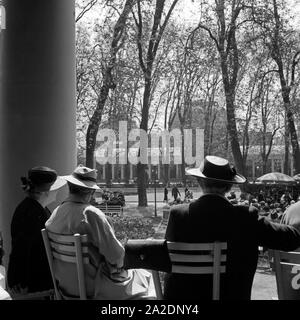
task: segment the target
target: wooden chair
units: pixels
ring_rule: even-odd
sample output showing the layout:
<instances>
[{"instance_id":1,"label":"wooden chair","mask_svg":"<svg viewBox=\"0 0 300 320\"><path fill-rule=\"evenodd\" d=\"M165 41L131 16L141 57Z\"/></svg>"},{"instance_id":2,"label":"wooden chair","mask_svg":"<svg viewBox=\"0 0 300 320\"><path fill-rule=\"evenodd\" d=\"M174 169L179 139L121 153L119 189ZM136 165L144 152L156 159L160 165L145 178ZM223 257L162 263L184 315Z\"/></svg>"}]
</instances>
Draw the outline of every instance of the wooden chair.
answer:
<instances>
[{"instance_id":1,"label":"wooden chair","mask_svg":"<svg viewBox=\"0 0 300 320\"><path fill-rule=\"evenodd\" d=\"M299 282L300 278L300 248L295 251L290 252L286 252L277 250L273 250L274 262L276 279L278 296L278 300L300 300L300 286Z\"/></svg>"},{"instance_id":2,"label":"wooden chair","mask_svg":"<svg viewBox=\"0 0 300 320\"><path fill-rule=\"evenodd\" d=\"M220 274L225 273L226 269L225 262L226 264L227 256L224 252L227 248L227 242L200 243L167 242L170 258L172 265L172 273L191 274L213 274L213 300L219 300L220 296ZM203 266L199 265L199 263L204 263L207 265Z\"/></svg>"},{"instance_id":3,"label":"wooden chair","mask_svg":"<svg viewBox=\"0 0 300 320\"><path fill-rule=\"evenodd\" d=\"M63 296L59 288L56 280L53 262L54 258L55 259L62 261L76 264L77 268L77 279L79 287L80 300L87 300L86 288L84 276L84 264L89 264L88 250L87 243L88 242L87 235L73 234L75 235L62 235L51 232L43 228L42 234L49 264L53 282L54 286L55 294L57 300L62 300L62 298L68 299L68 297Z\"/></svg>"}]
</instances>

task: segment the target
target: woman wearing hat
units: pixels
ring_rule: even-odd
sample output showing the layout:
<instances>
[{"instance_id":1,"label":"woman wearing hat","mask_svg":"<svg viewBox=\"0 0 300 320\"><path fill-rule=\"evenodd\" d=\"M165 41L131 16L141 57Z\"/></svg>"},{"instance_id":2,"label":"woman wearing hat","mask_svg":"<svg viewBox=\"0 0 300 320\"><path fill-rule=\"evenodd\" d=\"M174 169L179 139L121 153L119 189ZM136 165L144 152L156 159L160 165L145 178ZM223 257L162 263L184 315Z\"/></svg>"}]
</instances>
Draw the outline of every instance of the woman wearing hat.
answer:
<instances>
[{"instance_id":1,"label":"woman wearing hat","mask_svg":"<svg viewBox=\"0 0 300 320\"><path fill-rule=\"evenodd\" d=\"M154 293L148 289L154 290L152 277L150 273L143 270L127 270L123 269L123 264L125 249L115 236L113 229L103 212L89 203L96 189L100 189L96 183L96 170L82 166L78 166L75 170L72 175L64 176L68 183L70 195L63 203L54 210L50 218L46 223L46 227L49 231L61 234L87 234L90 242L89 249L91 256L91 263L85 267L85 276L87 295L90 299L95 299L104 300L111 299L118 300L146 298ZM60 261L55 261L55 273L58 280L60 288L66 296L77 296L79 295L77 282L73 279L77 277L76 266Z\"/></svg>"},{"instance_id":2,"label":"woman wearing hat","mask_svg":"<svg viewBox=\"0 0 300 320\"><path fill-rule=\"evenodd\" d=\"M196 177L202 190L202 195L195 201L187 205L174 206L171 210L165 236L168 241L196 243L201 243L219 241L226 241L228 247L227 254L226 273L221 275L221 286L220 299L237 299L250 300L253 279L256 269L258 257L258 246L268 247L272 249L293 250L300 246L300 234L295 228L272 223L264 217L258 217L257 208L231 204L225 196L230 190L233 184L242 184L247 180L235 171L229 164L227 160L219 157L211 156L206 156L200 167L186 170L187 174ZM174 274L166 274L164 295L166 299L212 299L212 275L196 275Z\"/></svg>"},{"instance_id":3,"label":"woman wearing hat","mask_svg":"<svg viewBox=\"0 0 300 320\"><path fill-rule=\"evenodd\" d=\"M28 171L28 177L21 177L22 187L25 193L26 197L17 207L14 213L11 225L11 230L12 248L10 256L7 276L8 286L12 294L18 294L43 291L52 288L51 276L41 234L41 229L45 228L45 223L51 214L47 207L52 202L56 200L56 191L61 187L67 183L64 180L58 177L56 171L47 167L34 167Z\"/></svg>"}]
</instances>

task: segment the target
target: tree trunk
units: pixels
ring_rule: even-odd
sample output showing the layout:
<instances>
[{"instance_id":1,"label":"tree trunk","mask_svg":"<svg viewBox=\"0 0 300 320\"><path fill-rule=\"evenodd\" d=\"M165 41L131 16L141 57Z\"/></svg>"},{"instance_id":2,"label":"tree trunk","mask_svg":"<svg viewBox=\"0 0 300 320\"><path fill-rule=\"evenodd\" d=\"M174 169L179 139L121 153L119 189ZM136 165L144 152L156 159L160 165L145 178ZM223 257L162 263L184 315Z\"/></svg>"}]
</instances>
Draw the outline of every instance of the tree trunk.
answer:
<instances>
[{"instance_id":1,"label":"tree trunk","mask_svg":"<svg viewBox=\"0 0 300 320\"><path fill-rule=\"evenodd\" d=\"M287 114L285 111L285 123L284 140L284 172L285 174L289 174L289 139L289 131L287 118Z\"/></svg>"},{"instance_id":2,"label":"tree trunk","mask_svg":"<svg viewBox=\"0 0 300 320\"><path fill-rule=\"evenodd\" d=\"M184 186L186 186L186 182L185 167L185 158L184 147L185 143L184 138L184 129L185 128L181 127L181 133L182 137L181 142L181 167L181 180Z\"/></svg>"},{"instance_id":3,"label":"tree trunk","mask_svg":"<svg viewBox=\"0 0 300 320\"><path fill-rule=\"evenodd\" d=\"M147 192L146 194L148 180L147 182L147 176L146 171L147 165L139 163L138 162L137 168L137 172L138 178L137 176L138 196L138 206L142 207L146 207L148 205L147 202ZM140 129L144 130L147 134L148 130L149 107L150 104L151 84L151 76L149 77L145 77L145 86L143 99L142 118L140 126ZM143 146L143 148L148 147L148 144L147 146ZM151 72L148 73L151 74Z\"/></svg>"},{"instance_id":4,"label":"tree trunk","mask_svg":"<svg viewBox=\"0 0 300 320\"><path fill-rule=\"evenodd\" d=\"M285 106L285 108L287 116L288 129L292 148L292 153L295 171L295 175L296 174L300 173L300 153L298 139L294 121L293 114L291 110L291 105L290 100L289 93L285 93L283 89L283 98Z\"/></svg>"},{"instance_id":5,"label":"tree trunk","mask_svg":"<svg viewBox=\"0 0 300 320\"><path fill-rule=\"evenodd\" d=\"M207 108L205 105L204 127L204 156L208 155L209 153L210 133L210 122L209 109L209 105Z\"/></svg>"},{"instance_id":6,"label":"tree trunk","mask_svg":"<svg viewBox=\"0 0 300 320\"><path fill-rule=\"evenodd\" d=\"M148 182L148 178L146 170L147 165L139 163L137 165L137 172L138 198L138 206L142 207L146 207L148 205L147 200L147 196L146 191Z\"/></svg>"},{"instance_id":7,"label":"tree trunk","mask_svg":"<svg viewBox=\"0 0 300 320\"><path fill-rule=\"evenodd\" d=\"M226 102L227 124L227 129L231 146L231 148L237 171L244 175L245 175L245 168L243 159L242 154L240 148L238 137L235 116L235 108L234 104L235 96L234 92L230 87L228 83L223 78L226 98Z\"/></svg>"}]
</instances>

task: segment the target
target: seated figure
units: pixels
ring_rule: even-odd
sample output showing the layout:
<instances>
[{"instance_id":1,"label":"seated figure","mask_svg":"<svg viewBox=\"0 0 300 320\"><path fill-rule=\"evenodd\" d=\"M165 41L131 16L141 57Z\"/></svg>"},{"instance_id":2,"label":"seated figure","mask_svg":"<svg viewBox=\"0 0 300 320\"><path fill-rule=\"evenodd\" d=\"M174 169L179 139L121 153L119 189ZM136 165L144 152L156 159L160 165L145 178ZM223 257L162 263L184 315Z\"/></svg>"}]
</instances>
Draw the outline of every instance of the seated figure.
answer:
<instances>
[{"instance_id":1,"label":"seated figure","mask_svg":"<svg viewBox=\"0 0 300 320\"><path fill-rule=\"evenodd\" d=\"M284 250L294 250L300 246L300 232L294 227L272 223L267 217L259 217L257 208L253 206L233 205L224 195L231 190L232 184L242 184L247 180L233 168L226 159L213 156L206 156L200 167L186 170L188 174L196 177L202 190L202 196L191 203L172 207L170 213L165 236L166 240L176 242L201 243L218 241L227 243L227 250L226 273L221 275L220 298L231 300L250 300L252 284L258 260L258 246ZM165 299L173 300L182 299L199 300L203 299L210 300L212 296L212 275L205 275L167 273L165 277L165 286L164 295Z\"/></svg>"},{"instance_id":2,"label":"seated figure","mask_svg":"<svg viewBox=\"0 0 300 320\"><path fill-rule=\"evenodd\" d=\"M85 266L85 276L87 295L90 299L108 300L145 299L156 297L151 273L144 270L127 270L123 269L125 249L116 237L111 224L103 212L90 204L90 200L95 190L100 189L96 183L96 170L81 166L75 169L72 175L63 177L68 181L68 184L70 193L68 198L59 206L55 209L46 224L46 229L55 233L68 235L77 233L82 234L87 234L90 243L89 248L91 255L91 264ZM77 282L73 280L76 276L76 266L62 261L55 261L55 272L59 281L59 286L63 291L66 296L79 296Z\"/></svg>"},{"instance_id":3,"label":"seated figure","mask_svg":"<svg viewBox=\"0 0 300 320\"><path fill-rule=\"evenodd\" d=\"M57 176L56 170L46 167L35 167L29 170L27 177L22 177L23 189L25 193L25 197L16 208L13 217L11 224L11 231L12 247L10 255L7 276L9 290L12 294L23 294L44 291L53 288L52 280L43 242L41 233L41 229L45 228L45 223L51 214L47 207L51 203L56 200L56 194L59 189L66 184L66 181Z\"/></svg>"}]
</instances>

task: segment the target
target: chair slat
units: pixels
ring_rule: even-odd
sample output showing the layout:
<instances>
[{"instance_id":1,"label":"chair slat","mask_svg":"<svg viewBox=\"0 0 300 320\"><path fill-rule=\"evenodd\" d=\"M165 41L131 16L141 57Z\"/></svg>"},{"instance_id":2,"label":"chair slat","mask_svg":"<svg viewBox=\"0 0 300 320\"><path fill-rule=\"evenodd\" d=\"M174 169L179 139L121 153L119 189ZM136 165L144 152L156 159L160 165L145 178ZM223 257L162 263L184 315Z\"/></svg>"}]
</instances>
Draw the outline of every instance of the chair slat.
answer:
<instances>
[{"instance_id":1,"label":"chair slat","mask_svg":"<svg viewBox=\"0 0 300 320\"><path fill-rule=\"evenodd\" d=\"M76 249L74 245L64 245L54 242L50 241L50 246L55 249L58 253L68 252L71 253L75 253L76 251ZM88 253L88 247L84 246L82 246L82 252L84 253Z\"/></svg>"},{"instance_id":2,"label":"chair slat","mask_svg":"<svg viewBox=\"0 0 300 320\"><path fill-rule=\"evenodd\" d=\"M281 262L280 263L281 265L285 265L293 267L294 266L300 267L300 264L293 263Z\"/></svg>"},{"instance_id":3,"label":"chair slat","mask_svg":"<svg viewBox=\"0 0 300 320\"><path fill-rule=\"evenodd\" d=\"M52 240L56 242L63 243L63 244L74 243L74 235L63 235L57 234L47 231L48 233L48 237ZM81 235L81 243L84 243L88 242L88 238L87 235Z\"/></svg>"},{"instance_id":4,"label":"chair slat","mask_svg":"<svg viewBox=\"0 0 300 320\"><path fill-rule=\"evenodd\" d=\"M203 250L201 251L209 250L213 250L214 248L214 243L193 243L173 242L167 242L168 248L170 250L181 250L192 251L196 251ZM223 242L221 242L220 244L221 246L222 251L223 250L227 249L227 243Z\"/></svg>"},{"instance_id":5,"label":"chair slat","mask_svg":"<svg viewBox=\"0 0 300 320\"><path fill-rule=\"evenodd\" d=\"M281 260L285 260L285 262L296 263L300 263L300 252L288 252L280 251L279 254L280 254L280 258Z\"/></svg>"},{"instance_id":6,"label":"chair slat","mask_svg":"<svg viewBox=\"0 0 300 320\"><path fill-rule=\"evenodd\" d=\"M200 262L213 262L213 256L211 255L193 255L183 254L173 253L169 253L169 255L172 263L173 262L191 262L195 263ZM221 262L226 262L226 255L221 255Z\"/></svg>"},{"instance_id":7,"label":"chair slat","mask_svg":"<svg viewBox=\"0 0 300 320\"><path fill-rule=\"evenodd\" d=\"M72 263L76 264L77 263L76 256L72 256L63 254L57 253L53 251L52 250L53 257L61 261L66 262ZM89 264L89 258L87 257L83 257L83 263L85 264Z\"/></svg>"},{"instance_id":8,"label":"chair slat","mask_svg":"<svg viewBox=\"0 0 300 320\"><path fill-rule=\"evenodd\" d=\"M213 272L213 266L209 267L203 267L199 266L195 267L191 266L173 265L172 266L172 273L177 273L196 274L212 274ZM226 267L225 266L221 266L220 268L220 272L223 273L227 272L226 271Z\"/></svg>"}]
</instances>

